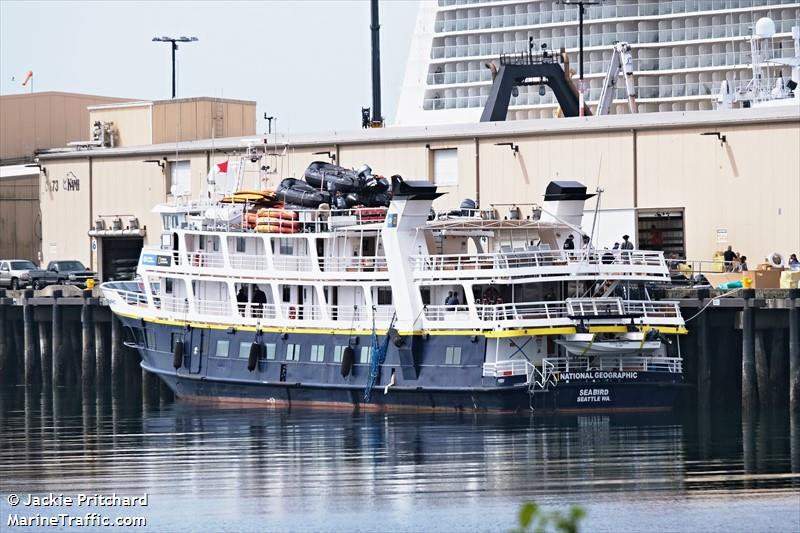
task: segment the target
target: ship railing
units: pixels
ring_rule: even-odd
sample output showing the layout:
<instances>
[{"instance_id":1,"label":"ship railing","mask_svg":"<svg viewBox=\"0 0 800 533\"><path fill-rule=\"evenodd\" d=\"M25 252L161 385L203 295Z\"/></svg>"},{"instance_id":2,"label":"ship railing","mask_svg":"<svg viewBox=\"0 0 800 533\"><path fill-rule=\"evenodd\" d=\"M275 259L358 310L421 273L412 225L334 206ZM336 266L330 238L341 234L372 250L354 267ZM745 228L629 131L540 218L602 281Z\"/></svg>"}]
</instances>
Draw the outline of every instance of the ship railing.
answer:
<instances>
[{"instance_id":1,"label":"ship railing","mask_svg":"<svg viewBox=\"0 0 800 533\"><path fill-rule=\"evenodd\" d=\"M313 270L313 265L312 258L308 256L303 256L280 255L276 256L273 256L272 260L275 269L282 271L289 271L308 272Z\"/></svg>"},{"instance_id":2,"label":"ship railing","mask_svg":"<svg viewBox=\"0 0 800 533\"><path fill-rule=\"evenodd\" d=\"M238 270L251 270L256 271L265 270L267 267L267 259L265 255L261 254L253 254L231 253L229 257L231 268Z\"/></svg>"},{"instance_id":3,"label":"ship railing","mask_svg":"<svg viewBox=\"0 0 800 533\"><path fill-rule=\"evenodd\" d=\"M320 271L339 272L388 272L387 259L383 256L354 256L352 257L321 257L318 259Z\"/></svg>"},{"instance_id":4,"label":"ship railing","mask_svg":"<svg viewBox=\"0 0 800 533\"><path fill-rule=\"evenodd\" d=\"M358 226L377 223L384 223L387 211L386 207L339 209L289 209L298 215L296 219L297 224L295 233L322 233L336 230L336 228ZM241 220L234 222L224 219L211 219L203 218L201 222L196 222L190 225L190 229L215 232L252 233L258 232L255 225L241 222ZM279 233L265 232L264 235L282 235Z\"/></svg>"},{"instance_id":5,"label":"ship railing","mask_svg":"<svg viewBox=\"0 0 800 533\"><path fill-rule=\"evenodd\" d=\"M475 304L473 313L471 305L425 305L422 310L426 328L465 328L472 327L483 329L502 327L573 326L579 323L590 325L594 320L601 323L628 324L633 320L635 324L650 325L683 326L684 322L677 302L665 301L626 301L619 298L589 298L585 299L569 299L565 301L552 301L494 304Z\"/></svg>"},{"instance_id":6,"label":"ship railing","mask_svg":"<svg viewBox=\"0 0 800 533\"><path fill-rule=\"evenodd\" d=\"M492 362L485 362L483 365L483 377L509 377L521 375L530 376L531 374L533 365L527 359L512 359Z\"/></svg>"},{"instance_id":7,"label":"ship railing","mask_svg":"<svg viewBox=\"0 0 800 533\"><path fill-rule=\"evenodd\" d=\"M194 267L213 268L225 268L225 258L222 252L191 251L187 252L187 264Z\"/></svg>"},{"instance_id":8,"label":"ship railing","mask_svg":"<svg viewBox=\"0 0 800 533\"><path fill-rule=\"evenodd\" d=\"M659 278L669 279L668 269L661 251L630 250L546 250L529 247L530 248L504 251L494 253L425 255L412 256L410 260L415 271L423 273L429 272L491 270L551 267L546 270L547 275L551 275L555 272L552 267L571 267L586 268L589 272L644 274ZM487 271L486 276L496 274Z\"/></svg>"},{"instance_id":9,"label":"ship railing","mask_svg":"<svg viewBox=\"0 0 800 533\"><path fill-rule=\"evenodd\" d=\"M113 282L105 283L101 286L104 296L110 303L127 306L140 307L149 305L146 296L144 292L138 291L127 290L120 288L118 283Z\"/></svg>"},{"instance_id":10,"label":"ship railing","mask_svg":"<svg viewBox=\"0 0 800 533\"><path fill-rule=\"evenodd\" d=\"M560 373L575 372L605 371L622 372L652 372L683 373L683 362L681 357L671 357L655 355L626 355L602 354L589 357L549 357L544 360L552 365L553 371L557 377Z\"/></svg>"}]
</instances>

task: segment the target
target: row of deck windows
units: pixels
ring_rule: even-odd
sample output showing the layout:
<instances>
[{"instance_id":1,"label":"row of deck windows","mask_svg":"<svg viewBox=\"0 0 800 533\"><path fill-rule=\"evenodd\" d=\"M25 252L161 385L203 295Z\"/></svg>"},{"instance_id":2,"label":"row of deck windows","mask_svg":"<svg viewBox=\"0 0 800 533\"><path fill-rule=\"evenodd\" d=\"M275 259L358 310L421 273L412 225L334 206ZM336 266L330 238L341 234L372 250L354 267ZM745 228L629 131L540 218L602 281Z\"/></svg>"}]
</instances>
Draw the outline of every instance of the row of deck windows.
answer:
<instances>
[{"instance_id":1,"label":"row of deck windows","mask_svg":"<svg viewBox=\"0 0 800 533\"><path fill-rule=\"evenodd\" d=\"M445 354L445 365L461 365L461 347L453 346L447 346ZM230 356L230 340L217 340L213 357L226 358ZM300 344L286 344L285 361L300 361L301 348ZM325 362L325 345L312 345L310 352L310 362ZM360 349L359 364L369 364L372 352L372 347L364 346ZM249 357L251 342L243 341L239 343L238 358L245 359ZM276 356L276 343L266 343L265 360L274 360ZM332 362L337 363L341 362L345 346L338 345L334 347Z\"/></svg>"},{"instance_id":2,"label":"row of deck windows","mask_svg":"<svg viewBox=\"0 0 800 533\"><path fill-rule=\"evenodd\" d=\"M148 348L156 350L156 340L154 332L148 329L144 329L144 338L141 338L142 329L133 328L138 342L143 344ZM461 365L461 347L455 346L447 346L445 352L445 365ZM230 340L218 339L212 356L220 358L228 358L231 354ZM301 344L289 343L286 346L285 361L300 361ZM310 352L310 362L325 362L325 345L312 345ZM372 353L372 346L362 346L360 350L359 364L369 364ZM276 343L265 343L264 360L276 360ZM238 348L238 358L245 359L249 357L251 342L247 341L241 341ZM336 345L333 351L333 363L340 363L346 346ZM174 350L175 342L183 339L183 335L173 333L171 340L171 350Z\"/></svg>"}]
</instances>

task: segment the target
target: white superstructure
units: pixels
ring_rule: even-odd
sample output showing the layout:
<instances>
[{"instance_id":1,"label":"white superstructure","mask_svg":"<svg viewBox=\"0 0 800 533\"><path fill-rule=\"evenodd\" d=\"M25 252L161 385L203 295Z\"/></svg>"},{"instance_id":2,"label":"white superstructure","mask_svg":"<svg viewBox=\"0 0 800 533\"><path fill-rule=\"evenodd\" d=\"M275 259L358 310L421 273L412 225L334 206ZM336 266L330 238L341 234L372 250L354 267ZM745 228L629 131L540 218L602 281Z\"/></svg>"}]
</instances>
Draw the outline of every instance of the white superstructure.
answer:
<instances>
[{"instance_id":1,"label":"white superstructure","mask_svg":"<svg viewBox=\"0 0 800 533\"><path fill-rule=\"evenodd\" d=\"M607 0L596 6L588 6L584 21L584 61L587 98L593 109L599 99L615 42L626 41L632 46L639 112L712 109L723 80L736 87L752 78L750 36L758 19L770 17L775 22L775 33L768 44L773 58L794 57L791 29L800 23L800 2L776 0ZM484 63L496 60L500 54L528 51L530 36L538 49L544 43L551 51L566 47L572 70L578 70L578 14L576 6L564 5L554 0L438 0L421 3L400 98L396 122L400 125L473 122L478 120L490 90L493 76ZM549 89L541 96L537 86L519 87L519 95L512 99L507 119L551 118L556 110L555 98ZM612 113L627 113L626 95L618 92ZM788 79L791 71L787 68L783 78Z\"/></svg>"}]
</instances>

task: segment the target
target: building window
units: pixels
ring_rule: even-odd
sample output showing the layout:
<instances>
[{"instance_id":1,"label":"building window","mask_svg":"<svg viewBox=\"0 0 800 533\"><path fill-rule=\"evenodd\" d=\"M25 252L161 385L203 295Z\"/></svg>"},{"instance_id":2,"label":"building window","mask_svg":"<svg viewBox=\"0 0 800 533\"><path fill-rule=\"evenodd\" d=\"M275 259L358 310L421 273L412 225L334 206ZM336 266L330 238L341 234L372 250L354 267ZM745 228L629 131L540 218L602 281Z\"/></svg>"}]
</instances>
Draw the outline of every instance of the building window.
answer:
<instances>
[{"instance_id":1,"label":"building window","mask_svg":"<svg viewBox=\"0 0 800 533\"><path fill-rule=\"evenodd\" d=\"M360 359L360 363L363 364L369 364L371 355L372 349L371 347L363 346L362 348L361 346Z\"/></svg>"},{"instance_id":2,"label":"building window","mask_svg":"<svg viewBox=\"0 0 800 533\"><path fill-rule=\"evenodd\" d=\"M270 343L265 345L266 348L265 353L265 358L268 360L274 360L275 358L276 349L276 345L272 343Z\"/></svg>"},{"instance_id":3,"label":"building window","mask_svg":"<svg viewBox=\"0 0 800 533\"><path fill-rule=\"evenodd\" d=\"M239 349L238 357L244 359L250 358L249 357L249 355L251 343L246 341L242 341L244 342L240 342Z\"/></svg>"},{"instance_id":4,"label":"building window","mask_svg":"<svg viewBox=\"0 0 800 533\"><path fill-rule=\"evenodd\" d=\"M438 185L447 186L453 186L458 184L458 166L457 149L438 149L432 150L433 166L433 182Z\"/></svg>"},{"instance_id":5,"label":"building window","mask_svg":"<svg viewBox=\"0 0 800 533\"><path fill-rule=\"evenodd\" d=\"M325 345L313 345L311 348L311 362L324 362L324 357Z\"/></svg>"},{"instance_id":6,"label":"building window","mask_svg":"<svg viewBox=\"0 0 800 533\"><path fill-rule=\"evenodd\" d=\"M300 344L287 344L286 359L288 361L300 361Z\"/></svg>"},{"instance_id":7,"label":"building window","mask_svg":"<svg viewBox=\"0 0 800 533\"><path fill-rule=\"evenodd\" d=\"M461 347L453 346L447 346L445 356L445 364L450 365L461 365Z\"/></svg>"},{"instance_id":8,"label":"building window","mask_svg":"<svg viewBox=\"0 0 800 533\"><path fill-rule=\"evenodd\" d=\"M170 175L170 180L168 194L174 196L183 196L191 194L191 169L189 160L182 160L178 161L169 161Z\"/></svg>"},{"instance_id":9,"label":"building window","mask_svg":"<svg viewBox=\"0 0 800 533\"><path fill-rule=\"evenodd\" d=\"M216 348L215 355L217 357L228 357L229 353L229 340L218 340L216 344Z\"/></svg>"},{"instance_id":10,"label":"building window","mask_svg":"<svg viewBox=\"0 0 800 533\"><path fill-rule=\"evenodd\" d=\"M245 238L243 237L236 237L235 240L235 251L238 253L244 253L246 249L245 242Z\"/></svg>"},{"instance_id":11,"label":"building window","mask_svg":"<svg viewBox=\"0 0 800 533\"><path fill-rule=\"evenodd\" d=\"M390 287L377 287L377 305L392 305L392 292Z\"/></svg>"},{"instance_id":12,"label":"building window","mask_svg":"<svg viewBox=\"0 0 800 533\"><path fill-rule=\"evenodd\" d=\"M342 359L343 350L347 347L343 346L336 346L334 347L333 358L333 362L338 363L340 363Z\"/></svg>"}]
</instances>

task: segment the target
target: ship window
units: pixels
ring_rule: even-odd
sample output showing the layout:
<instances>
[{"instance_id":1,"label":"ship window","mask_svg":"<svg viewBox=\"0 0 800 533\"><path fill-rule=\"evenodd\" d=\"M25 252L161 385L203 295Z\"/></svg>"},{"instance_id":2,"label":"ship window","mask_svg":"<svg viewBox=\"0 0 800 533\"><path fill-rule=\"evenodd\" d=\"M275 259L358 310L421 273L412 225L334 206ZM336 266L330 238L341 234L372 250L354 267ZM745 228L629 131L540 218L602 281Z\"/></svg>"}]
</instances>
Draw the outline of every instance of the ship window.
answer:
<instances>
[{"instance_id":1,"label":"ship window","mask_svg":"<svg viewBox=\"0 0 800 533\"><path fill-rule=\"evenodd\" d=\"M390 287L377 287L377 301L378 305L392 305L392 292Z\"/></svg>"},{"instance_id":2,"label":"ship window","mask_svg":"<svg viewBox=\"0 0 800 533\"><path fill-rule=\"evenodd\" d=\"M243 237L236 237L235 246L235 251L238 253L244 253L245 251L245 238Z\"/></svg>"},{"instance_id":3,"label":"ship window","mask_svg":"<svg viewBox=\"0 0 800 533\"><path fill-rule=\"evenodd\" d=\"M457 149L439 149L437 150L432 150L433 156L433 182L438 185L449 186L458 184L458 166Z\"/></svg>"},{"instance_id":4,"label":"ship window","mask_svg":"<svg viewBox=\"0 0 800 533\"><path fill-rule=\"evenodd\" d=\"M281 238L279 241L279 245L280 255L294 255L294 240L287 238Z\"/></svg>"},{"instance_id":5,"label":"ship window","mask_svg":"<svg viewBox=\"0 0 800 533\"><path fill-rule=\"evenodd\" d=\"M340 363L342 359L343 350L347 347L343 346L335 346L334 349L333 358L333 362L338 363Z\"/></svg>"},{"instance_id":6,"label":"ship window","mask_svg":"<svg viewBox=\"0 0 800 533\"><path fill-rule=\"evenodd\" d=\"M165 278L164 283L164 288L165 294L173 294L173 280L170 278Z\"/></svg>"},{"instance_id":7,"label":"ship window","mask_svg":"<svg viewBox=\"0 0 800 533\"><path fill-rule=\"evenodd\" d=\"M286 360L291 361L300 361L300 345L296 344L288 344L286 354Z\"/></svg>"},{"instance_id":8,"label":"ship window","mask_svg":"<svg viewBox=\"0 0 800 533\"><path fill-rule=\"evenodd\" d=\"M216 348L215 355L217 357L228 357L229 351L229 340L218 340L216 344Z\"/></svg>"},{"instance_id":9,"label":"ship window","mask_svg":"<svg viewBox=\"0 0 800 533\"><path fill-rule=\"evenodd\" d=\"M371 347L363 346L362 348L361 346L360 359L360 363L363 364L367 364L371 361L370 360L372 349Z\"/></svg>"},{"instance_id":10,"label":"ship window","mask_svg":"<svg viewBox=\"0 0 800 533\"><path fill-rule=\"evenodd\" d=\"M447 346L445 356L445 364L452 365L461 365L461 347L455 346Z\"/></svg>"},{"instance_id":11,"label":"ship window","mask_svg":"<svg viewBox=\"0 0 800 533\"><path fill-rule=\"evenodd\" d=\"M274 343L270 343L265 345L266 348L265 353L265 358L268 360L275 360L276 346Z\"/></svg>"},{"instance_id":12,"label":"ship window","mask_svg":"<svg viewBox=\"0 0 800 533\"><path fill-rule=\"evenodd\" d=\"M156 337L154 331L150 330L145 330L145 337L147 349L148 348L155 350L156 348Z\"/></svg>"},{"instance_id":13,"label":"ship window","mask_svg":"<svg viewBox=\"0 0 800 533\"><path fill-rule=\"evenodd\" d=\"M289 286L283 286L282 289L282 301L287 303L291 301L291 287Z\"/></svg>"},{"instance_id":14,"label":"ship window","mask_svg":"<svg viewBox=\"0 0 800 533\"><path fill-rule=\"evenodd\" d=\"M249 358L249 355L251 343L246 341L242 342L240 342L239 349L238 357L241 358L245 359Z\"/></svg>"},{"instance_id":15,"label":"ship window","mask_svg":"<svg viewBox=\"0 0 800 533\"><path fill-rule=\"evenodd\" d=\"M324 357L325 345L313 345L311 348L311 362L324 362Z\"/></svg>"}]
</instances>

